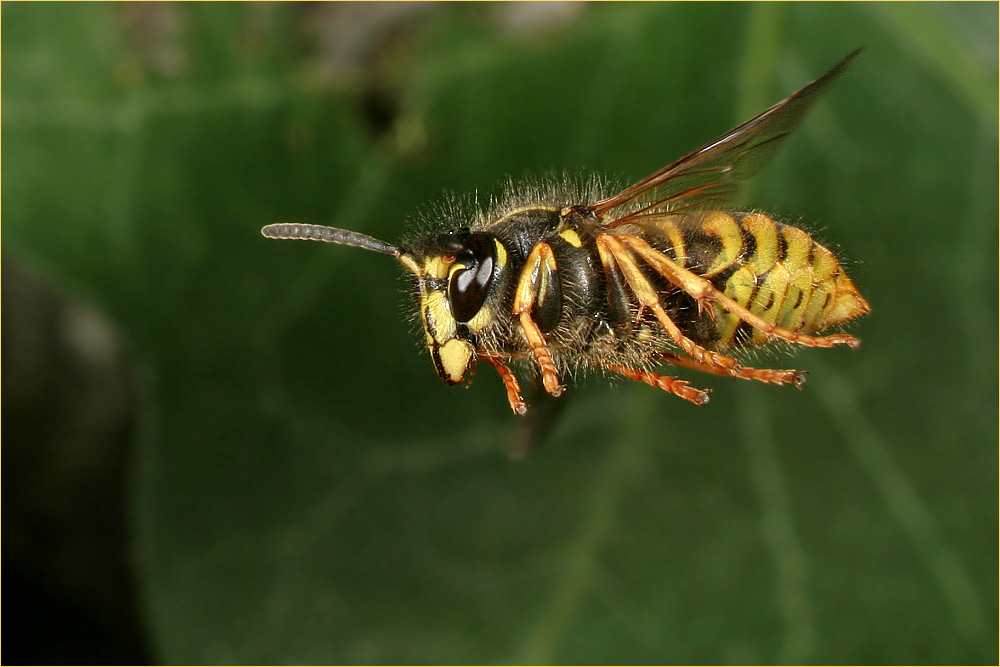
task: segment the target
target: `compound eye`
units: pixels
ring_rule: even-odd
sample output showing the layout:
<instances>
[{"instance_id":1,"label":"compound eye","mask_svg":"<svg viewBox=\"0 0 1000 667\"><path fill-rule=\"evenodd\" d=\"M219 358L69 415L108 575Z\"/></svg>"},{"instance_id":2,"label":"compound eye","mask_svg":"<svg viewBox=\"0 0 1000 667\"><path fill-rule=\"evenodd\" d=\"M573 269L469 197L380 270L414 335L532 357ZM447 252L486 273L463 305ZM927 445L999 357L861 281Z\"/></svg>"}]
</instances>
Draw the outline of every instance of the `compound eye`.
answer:
<instances>
[{"instance_id":1,"label":"compound eye","mask_svg":"<svg viewBox=\"0 0 1000 667\"><path fill-rule=\"evenodd\" d=\"M454 271L450 278L448 294L452 310L452 314L456 321L465 323L471 320L481 309L486 299L495 263L495 247L491 237L485 234L471 234L466 241L465 247L458 255L457 261L465 266L465 268Z\"/></svg>"}]
</instances>

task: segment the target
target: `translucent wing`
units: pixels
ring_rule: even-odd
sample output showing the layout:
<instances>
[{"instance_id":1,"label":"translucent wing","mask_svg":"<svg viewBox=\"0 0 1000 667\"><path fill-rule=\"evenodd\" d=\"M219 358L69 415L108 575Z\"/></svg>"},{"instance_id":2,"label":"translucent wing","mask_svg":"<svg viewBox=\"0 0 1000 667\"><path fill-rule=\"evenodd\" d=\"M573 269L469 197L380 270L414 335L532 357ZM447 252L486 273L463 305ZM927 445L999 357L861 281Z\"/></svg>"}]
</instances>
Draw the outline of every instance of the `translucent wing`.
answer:
<instances>
[{"instance_id":1,"label":"translucent wing","mask_svg":"<svg viewBox=\"0 0 1000 667\"><path fill-rule=\"evenodd\" d=\"M600 216L623 206L628 206L627 212L609 224L616 226L643 215L696 208L719 207L730 201L742 183L763 169L781 144L834 81L844 72L861 50L857 48L820 78L743 124L708 143L612 197L591 204L590 208Z\"/></svg>"}]
</instances>

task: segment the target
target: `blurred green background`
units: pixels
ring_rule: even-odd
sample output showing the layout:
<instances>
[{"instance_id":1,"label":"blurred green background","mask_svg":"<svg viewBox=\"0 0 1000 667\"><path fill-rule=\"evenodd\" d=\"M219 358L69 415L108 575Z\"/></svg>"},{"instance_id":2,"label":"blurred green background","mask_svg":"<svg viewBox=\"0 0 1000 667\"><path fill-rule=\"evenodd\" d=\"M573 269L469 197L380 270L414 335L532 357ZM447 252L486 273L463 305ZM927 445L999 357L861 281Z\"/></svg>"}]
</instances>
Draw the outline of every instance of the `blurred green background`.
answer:
<instances>
[{"instance_id":1,"label":"blurred green background","mask_svg":"<svg viewBox=\"0 0 1000 667\"><path fill-rule=\"evenodd\" d=\"M3 4L4 504L8 606L7 661L151 661L173 663L997 663L997 333L997 4L127 4ZM400 268L387 258L333 246L266 242L258 228L282 220L326 222L396 241L414 212L449 191L488 194L503 177L585 170L636 180L811 81L858 45L867 49L747 193L746 204L804 226L841 253L874 311L852 329L865 345L764 360L812 372L804 391L690 375L694 385L714 388L711 405L700 409L646 387L594 379L579 384L546 445L523 463L510 463L503 450L518 428L495 374L484 370L468 392L443 386L412 332Z\"/></svg>"}]
</instances>

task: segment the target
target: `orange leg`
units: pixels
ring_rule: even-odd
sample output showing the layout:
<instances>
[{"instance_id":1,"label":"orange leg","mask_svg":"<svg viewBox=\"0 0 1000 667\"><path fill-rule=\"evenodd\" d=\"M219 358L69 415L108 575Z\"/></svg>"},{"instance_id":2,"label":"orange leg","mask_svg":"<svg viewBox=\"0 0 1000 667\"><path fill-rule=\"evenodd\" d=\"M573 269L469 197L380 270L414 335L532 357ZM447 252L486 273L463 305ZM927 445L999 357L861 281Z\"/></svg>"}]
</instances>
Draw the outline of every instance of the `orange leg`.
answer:
<instances>
[{"instance_id":1,"label":"orange leg","mask_svg":"<svg viewBox=\"0 0 1000 667\"><path fill-rule=\"evenodd\" d=\"M643 274L629 251L613 236L602 234L597 237L596 241L602 264L610 271L613 263L619 268L629 286L638 298L641 308L647 308L654 313L658 320L672 340L686 353L702 364L722 370L724 375L740 368L739 362L734 358L711 351L699 345L684 335L667 314L660 303L658 294Z\"/></svg>"},{"instance_id":2,"label":"orange leg","mask_svg":"<svg viewBox=\"0 0 1000 667\"><path fill-rule=\"evenodd\" d=\"M487 362L495 369L502 380L506 390L509 403L511 408L515 414L520 415L526 414L528 407L521 396L521 391L517 378L507 365L498 357L491 356L480 354L479 359Z\"/></svg>"},{"instance_id":3,"label":"orange leg","mask_svg":"<svg viewBox=\"0 0 1000 667\"><path fill-rule=\"evenodd\" d=\"M700 406L709 402L708 391L694 388L685 381L648 371L616 364L604 365L605 369L619 374L633 380L645 383L649 385L666 391Z\"/></svg>"},{"instance_id":4,"label":"orange leg","mask_svg":"<svg viewBox=\"0 0 1000 667\"><path fill-rule=\"evenodd\" d=\"M714 287L710 281L682 267L668 257L654 249L641 238L631 235L622 235L615 237L626 244L662 276L694 298L698 300L700 311L710 302L716 302L724 309L765 334L805 346L826 348L845 343L856 350L861 342L854 337L846 334L838 334L827 336L809 336L776 326L741 305Z\"/></svg>"},{"instance_id":5,"label":"orange leg","mask_svg":"<svg viewBox=\"0 0 1000 667\"><path fill-rule=\"evenodd\" d=\"M722 369L701 363L695 360L668 352L662 352L657 356L661 360L679 366L718 375L736 377L781 385L787 383L793 383L796 387L801 389L807 379L805 371L789 370L763 369L747 367L729 370Z\"/></svg>"},{"instance_id":6,"label":"orange leg","mask_svg":"<svg viewBox=\"0 0 1000 667\"><path fill-rule=\"evenodd\" d=\"M544 291L548 283L548 276L556 271L555 260L550 246L545 243L538 243L532 250L527 259L516 288L513 313L518 316L524 334L541 372L543 386L548 393L554 396L559 396L564 388L559 384L558 371L551 354L548 349L542 332L531 316L531 312L539 297L539 293Z\"/></svg>"}]
</instances>

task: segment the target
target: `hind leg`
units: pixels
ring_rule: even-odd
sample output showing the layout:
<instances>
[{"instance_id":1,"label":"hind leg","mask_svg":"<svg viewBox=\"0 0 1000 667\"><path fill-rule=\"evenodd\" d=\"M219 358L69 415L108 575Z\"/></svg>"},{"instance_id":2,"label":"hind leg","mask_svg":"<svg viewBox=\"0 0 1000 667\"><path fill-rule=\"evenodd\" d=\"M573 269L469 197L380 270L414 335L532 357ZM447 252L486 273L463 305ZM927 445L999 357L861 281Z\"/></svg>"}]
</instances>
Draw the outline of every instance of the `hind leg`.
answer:
<instances>
[{"instance_id":1,"label":"hind leg","mask_svg":"<svg viewBox=\"0 0 1000 667\"><path fill-rule=\"evenodd\" d=\"M790 382L800 389L805 383L807 374L803 371L789 370L766 369L749 367L743 367L728 370L705 364L692 359L668 352L662 352L657 356L661 360L679 366L718 375L735 377L782 385Z\"/></svg>"}]
</instances>

